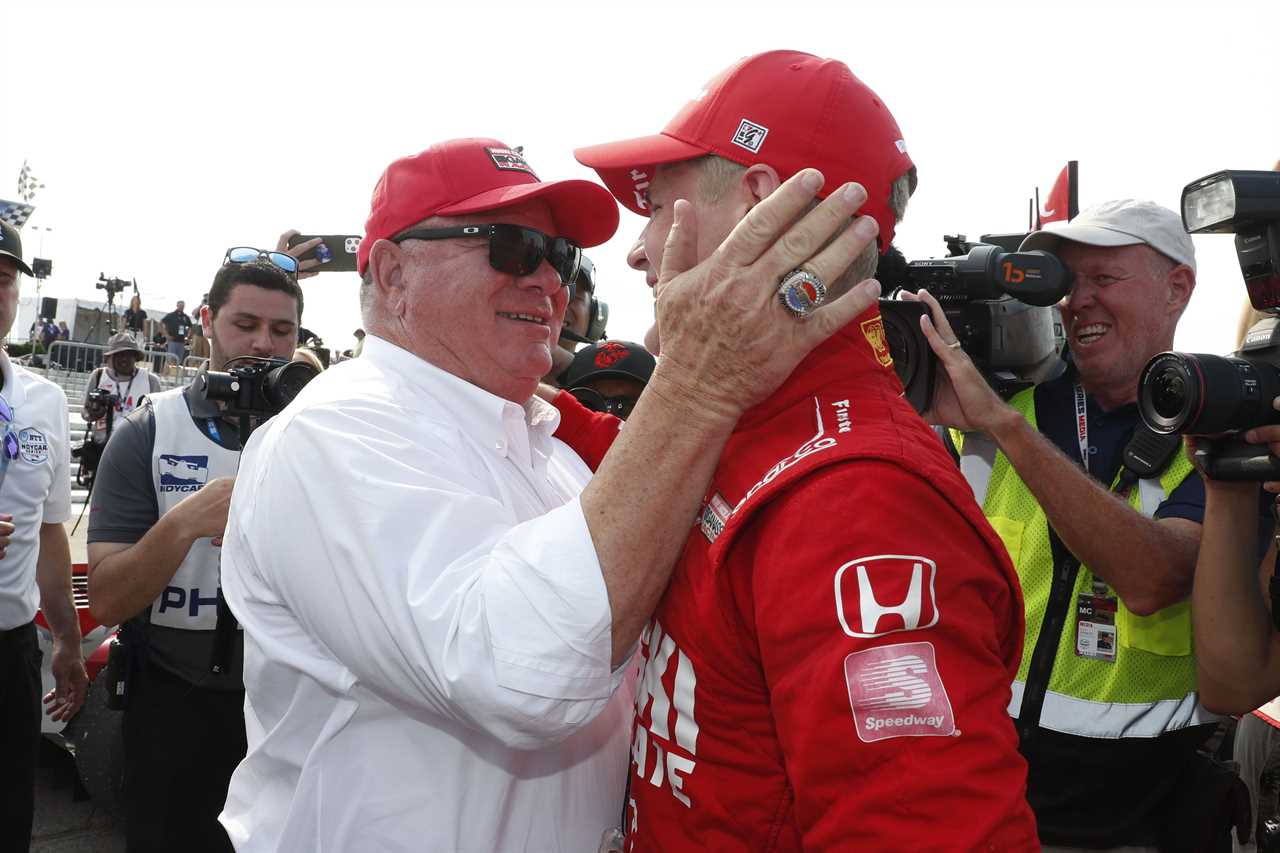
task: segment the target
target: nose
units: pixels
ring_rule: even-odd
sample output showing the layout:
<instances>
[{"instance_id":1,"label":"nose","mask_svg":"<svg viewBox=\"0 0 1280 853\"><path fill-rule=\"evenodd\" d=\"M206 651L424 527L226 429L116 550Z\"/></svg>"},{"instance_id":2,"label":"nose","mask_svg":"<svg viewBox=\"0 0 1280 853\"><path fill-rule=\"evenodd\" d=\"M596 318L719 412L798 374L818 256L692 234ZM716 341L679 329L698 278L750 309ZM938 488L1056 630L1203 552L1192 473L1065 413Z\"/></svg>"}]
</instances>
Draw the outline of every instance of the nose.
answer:
<instances>
[{"instance_id":1,"label":"nose","mask_svg":"<svg viewBox=\"0 0 1280 853\"><path fill-rule=\"evenodd\" d=\"M530 275L516 277L516 283L518 287L535 290L547 295L551 295L564 287L561 281L559 273L553 268L548 260L544 260Z\"/></svg>"},{"instance_id":2,"label":"nose","mask_svg":"<svg viewBox=\"0 0 1280 853\"><path fill-rule=\"evenodd\" d=\"M262 323L254 333L252 341L252 351L254 355L261 356L269 356L273 352L271 329L268 324Z\"/></svg>"},{"instance_id":3,"label":"nose","mask_svg":"<svg viewBox=\"0 0 1280 853\"><path fill-rule=\"evenodd\" d=\"M1094 288L1087 278L1079 276L1074 281L1071 292L1064 301L1063 306L1067 311L1075 313L1093 304L1095 295Z\"/></svg>"},{"instance_id":4,"label":"nose","mask_svg":"<svg viewBox=\"0 0 1280 853\"><path fill-rule=\"evenodd\" d=\"M626 261L629 267L638 271L644 272L648 270L649 264L645 250L644 241L645 234L649 228L647 224L645 228L641 233L628 252Z\"/></svg>"}]
</instances>

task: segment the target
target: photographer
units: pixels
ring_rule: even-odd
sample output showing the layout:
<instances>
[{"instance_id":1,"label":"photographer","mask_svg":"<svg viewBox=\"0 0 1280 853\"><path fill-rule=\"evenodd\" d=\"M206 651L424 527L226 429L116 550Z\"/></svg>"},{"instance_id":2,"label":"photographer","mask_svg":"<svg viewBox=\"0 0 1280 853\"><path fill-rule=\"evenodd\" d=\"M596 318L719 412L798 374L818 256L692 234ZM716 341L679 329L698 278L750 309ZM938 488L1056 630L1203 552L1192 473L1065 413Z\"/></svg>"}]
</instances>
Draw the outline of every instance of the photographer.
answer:
<instances>
[{"instance_id":1,"label":"photographer","mask_svg":"<svg viewBox=\"0 0 1280 853\"><path fill-rule=\"evenodd\" d=\"M576 348L580 343L598 340L604 336L604 326L607 319L607 308L595 299L595 269L590 259L584 255L566 312L560 338L552 351L553 366L542 381L564 387L560 379L573 362Z\"/></svg>"},{"instance_id":2,"label":"photographer","mask_svg":"<svg viewBox=\"0 0 1280 853\"><path fill-rule=\"evenodd\" d=\"M955 436L967 480L1015 560L1025 597L1027 638L1009 712L1017 721L1021 748L1029 763L1028 792L1043 844L1096 848L1160 845L1162 849L1207 849L1226 840L1226 826L1206 817L1218 804L1196 753L1216 719L1199 704L1188 601L1203 511L1203 486L1185 457L1173 451L1163 469L1141 480L1122 469L1122 454L1138 426L1137 381L1148 359L1172 345L1176 326L1195 286L1194 247L1177 214L1149 202L1122 200L1103 203L1026 238L1021 248L1054 251L1075 274L1074 290L1061 307L1072 358L1065 375L1003 401L991 390L962 349L935 298L922 294L932 314L920 323L943 366L931 420L966 431Z\"/></svg>"},{"instance_id":3,"label":"photographer","mask_svg":"<svg viewBox=\"0 0 1280 853\"><path fill-rule=\"evenodd\" d=\"M1273 493L1280 493L1280 482L1247 482L1226 482L1204 476L1206 499L1203 535L1196 568L1192 597L1196 658L1203 702L1217 712L1242 715L1237 731L1233 755L1240 765L1240 774L1251 795L1258 837L1238 850L1279 850L1278 839L1264 834L1263 820L1277 818L1280 780L1273 779L1264 785L1263 772L1275 773L1280 714L1280 635L1274 621L1275 604L1269 589L1276 571L1277 547L1273 529L1260 531L1257 518L1260 498L1274 507ZM1280 426L1272 425L1249 430L1244 436L1249 442L1264 445L1273 456L1280 453ZM1188 437L1189 454L1195 451L1197 439ZM1274 403L1280 410L1280 397Z\"/></svg>"},{"instance_id":4,"label":"photographer","mask_svg":"<svg viewBox=\"0 0 1280 853\"><path fill-rule=\"evenodd\" d=\"M134 410L146 395L160 392L162 387L158 377L138 364L144 355L131 334L122 331L112 336L103 355L104 364L93 371L88 382L82 408L82 418L92 425L91 442L100 446L106 443L108 436L107 414L109 409L114 412L113 418L122 418Z\"/></svg>"},{"instance_id":5,"label":"photographer","mask_svg":"<svg viewBox=\"0 0 1280 853\"><path fill-rule=\"evenodd\" d=\"M241 639L237 634L222 672L211 672L220 593L219 550L240 453L237 424L200 393L204 370L190 386L150 396L144 405L117 425L99 466L89 529L90 594L94 617L104 624L122 623L131 665L124 716L127 837L130 851L224 851L232 849L217 821L232 771L245 752ZM290 358L296 342L303 297L291 271L291 259L265 253L250 263L231 263L230 255L215 277L201 319L212 348L208 371L223 371L230 361L246 356Z\"/></svg>"}]
</instances>

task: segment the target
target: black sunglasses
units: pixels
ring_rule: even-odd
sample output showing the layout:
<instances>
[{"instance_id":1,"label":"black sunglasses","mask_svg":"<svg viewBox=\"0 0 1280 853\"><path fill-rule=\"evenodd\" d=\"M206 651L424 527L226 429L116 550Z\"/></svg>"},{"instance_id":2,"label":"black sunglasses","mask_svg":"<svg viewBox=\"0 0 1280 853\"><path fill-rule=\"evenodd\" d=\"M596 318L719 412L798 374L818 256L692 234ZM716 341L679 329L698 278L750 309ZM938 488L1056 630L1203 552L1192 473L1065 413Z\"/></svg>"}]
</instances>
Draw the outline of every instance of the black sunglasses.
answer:
<instances>
[{"instance_id":1,"label":"black sunglasses","mask_svg":"<svg viewBox=\"0 0 1280 853\"><path fill-rule=\"evenodd\" d=\"M583 406L592 411L611 414L625 420L633 410L637 398L632 396L620 396L606 397L594 388L582 386L569 389L569 393L577 399Z\"/></svg>"},{"instance_id":2,"label":"black sunglasses","mask_svg":"<svg viewBox=\"0 0 1280 853\"><path fill-rule=\"evenodd\" d=\"M296 274L298 270L298 261L290 255L281 252L262 250L251 247L234 247L228 250L224 258L224 264L250 264L264 258L279 269L291 274Z\"/></svg>"},{"instance_id":3,"label":"black sunglasses","mask_svg":"<svg viewBox=\"0 0 1280 853\"><path fill-rule=\"evenodd\" d=\"M489 242L489 263L495 270L520 276L527 276L536 271L544 259L556 270L563 285L572 287L576 281L583 259L581 248L571 240L563 237L551 237L536 229L510 224L492 224L433 229L415 229L393 237L391 241L398 244L406 240L432 240L487 237Z\"/></svg>"}]
</instances>

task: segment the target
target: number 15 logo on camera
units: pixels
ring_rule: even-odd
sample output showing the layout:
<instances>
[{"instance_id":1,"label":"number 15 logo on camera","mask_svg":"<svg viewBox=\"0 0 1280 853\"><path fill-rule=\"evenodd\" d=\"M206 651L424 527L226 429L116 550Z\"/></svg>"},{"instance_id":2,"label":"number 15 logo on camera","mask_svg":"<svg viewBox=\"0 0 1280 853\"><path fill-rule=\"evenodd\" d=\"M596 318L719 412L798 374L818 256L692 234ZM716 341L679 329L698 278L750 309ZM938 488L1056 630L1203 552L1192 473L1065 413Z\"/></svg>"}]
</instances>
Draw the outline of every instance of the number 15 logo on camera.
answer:
<instances>
[{"instance_id":1,"label":"number 15 logo on camera","mask_svg":"<svg viewBox=\"0 0 1280 853\"><path fill-rule=\"evenodd\" d=\"M861 557L847 562L836 570L834 582L835 606L838 620L845 634L857 638L874 638L897 632L927 629L939 622L940 613L935 595L936 563L928 557L890 554Z\"/></svg>"}]
</instances>

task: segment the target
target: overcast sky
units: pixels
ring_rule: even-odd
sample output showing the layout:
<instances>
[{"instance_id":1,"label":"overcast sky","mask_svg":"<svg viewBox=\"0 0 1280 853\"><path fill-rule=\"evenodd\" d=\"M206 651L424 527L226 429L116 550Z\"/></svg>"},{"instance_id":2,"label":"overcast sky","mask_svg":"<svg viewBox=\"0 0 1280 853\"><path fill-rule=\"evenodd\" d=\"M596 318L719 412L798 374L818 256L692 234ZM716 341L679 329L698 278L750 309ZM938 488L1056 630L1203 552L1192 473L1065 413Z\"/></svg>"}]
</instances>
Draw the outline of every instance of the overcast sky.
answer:
<instances>
[{"instance_id":1,"label":"overcast sky","mask_svg":"<svg viewBox=\"0 0 1280 853\"><path fill-rule=\"evenodd\" d=\"M709 77L741 56L769 49L798 49L843 60L887 102L900 124L921 179L896 242L912 258L942 255L942 234L1022 230L1034 187L1046 192L1065 160L1080 160L1081 206L1120 196L1148 197L1176 209L1185 183L1222 168L1269 168L1280 156L1279 52L1271 46L1280 21L1277 0L1197 2L832 2L465 3L307 2L131 3L0 0L7 81L0 144L0 197L12 199L23 159L46 185L23 240L56 264L42 295L94 297L97 273L137 279L147 308L168 311L176 299L199 302L229 245L273 246L280 231L362 234L371 188L389 160L454 136L491 136L519 146L542 178L594 177L571 158L574 147L657 131ZM1229 236L1196 237L1200 281L1176 342L1180 349L1227 352L1245 293ZM638 340L651 322L652 303L640 275L626 268L623 256L644 222L625 210L617 237L592 253L600 273L600 296L611 304L610 336ZM306 324L339 349L349 347L358 321L355 274L330 273L306 280Z\"/></svg>"}]
</instances>

